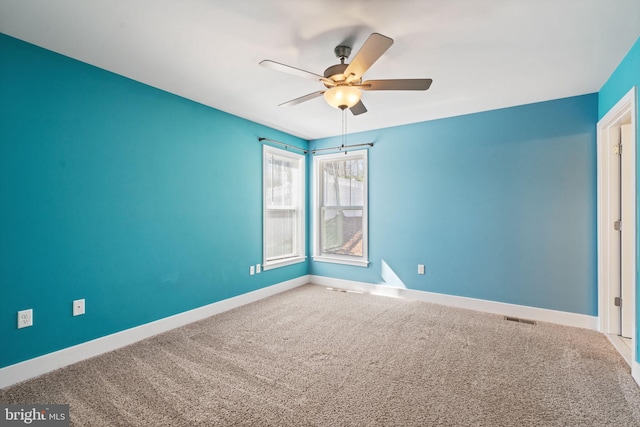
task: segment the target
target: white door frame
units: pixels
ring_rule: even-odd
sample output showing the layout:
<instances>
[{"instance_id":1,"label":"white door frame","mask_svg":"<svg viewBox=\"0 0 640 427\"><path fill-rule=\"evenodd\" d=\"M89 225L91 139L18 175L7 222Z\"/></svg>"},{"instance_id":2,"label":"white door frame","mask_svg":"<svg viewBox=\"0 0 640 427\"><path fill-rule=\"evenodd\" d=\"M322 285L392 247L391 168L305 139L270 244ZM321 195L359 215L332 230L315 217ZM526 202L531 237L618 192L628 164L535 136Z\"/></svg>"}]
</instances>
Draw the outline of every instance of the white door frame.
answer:
<instances>
[{"instance_id":1,"label":"white door frame","mask_svg":"<svg viewBox=\"0 0 640 427\"><path fill-rule=\"evenodd\" d=\"M619 290L616 285L610 286L610 278L620 266L620 253L612 249L613 233L620 233L613 230L613 221L618 220L617 208L611 209L610 199L615 197L612 193L618 191L618 178L610 176L610 158L615 155L612 150L612 146L615 142L610 140L611 130L630 120L632 131L632 145L623 147L624 152L633 158L633 182L625 182L629 187L631 202L633 206L632 220L622 223L623 230L628 231L637 240L636 227L636 146L637 92L634 86L597 124L597 159L598 251L598 312L600 332L616 336L619 332L619 309L614 304L614 297L618 296ZM627 277L632 278L632 293L630 301L623 301L625 309L633 312L633 319L631 360L623 354L633 370L635 380L640 383L640 366L636 361L636 329L637 325L636 310L636 263L637 241L632 246L634 253L628 258L634 260L626 265Z\"/></svg>"}]
</instances>

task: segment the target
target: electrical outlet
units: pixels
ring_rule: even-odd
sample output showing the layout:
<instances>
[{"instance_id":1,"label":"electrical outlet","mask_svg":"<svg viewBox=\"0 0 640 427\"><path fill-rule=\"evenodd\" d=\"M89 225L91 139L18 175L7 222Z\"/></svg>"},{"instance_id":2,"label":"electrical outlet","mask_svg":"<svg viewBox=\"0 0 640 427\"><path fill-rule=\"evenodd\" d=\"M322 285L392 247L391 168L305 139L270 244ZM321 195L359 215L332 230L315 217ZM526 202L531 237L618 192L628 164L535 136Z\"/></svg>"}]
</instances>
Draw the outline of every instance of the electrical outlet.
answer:
<instances>
[{"instance_id":1,"label":"electrical outlet","mask_svg":"<svg viewBox=\"0 0 640 427\"><path fill-rule=\"evenodd\" d=\"M256 264L256 271L255 269L256 273L261 273L261 264Z\"/></svg>"},{"instance_id":2,"label":"electrical outlet","mask_svg":"<svg viewBox=\"0 0 640 427\"><path fill-rule=\"evenodd\" d=\"M418 274L423 275L425 274L425 266L423 264L419 264L418 267Z\"/></svg>"},{"instance_id":3,"label":"electrical outlet","mask_svg":"<svg viewBox=\"0 0 640 427\"><path fill-rule=\"evenodd\" d=\"M252 264L250 267L250 275L254 275L255 271L255 268Z\"/></svg>"},{"instance_id":4,"label":"electrical outlet","mask_svg":"<svg viewBox=\"0 0 640 427\"><path fill-rule=\"evenodd\" d=\"M81 299L79 300L74 300L73 303L73 316L77 316L85 314L85 299Z\"/></svg>"},{"instance_id":5,"label":"electrical outlet","mask_svg":"<svg viewBox=\"0 0 640 427\"><path fill-rule=\"evenodd\" d=\"M31 326L33 325L33 309L30 309L26 310L18 311L18 326L17 324L18 329Z\"/></svg>"}]
</instances>

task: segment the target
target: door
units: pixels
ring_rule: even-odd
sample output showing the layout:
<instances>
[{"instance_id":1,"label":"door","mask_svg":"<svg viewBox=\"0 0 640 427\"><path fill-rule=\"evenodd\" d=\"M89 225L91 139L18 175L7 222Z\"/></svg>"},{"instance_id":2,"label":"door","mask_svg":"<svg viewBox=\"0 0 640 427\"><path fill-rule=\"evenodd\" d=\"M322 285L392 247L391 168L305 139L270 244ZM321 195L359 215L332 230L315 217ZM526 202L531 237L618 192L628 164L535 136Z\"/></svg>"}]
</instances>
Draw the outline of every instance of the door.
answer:
<instances>
[{"instance_id":1,"label":"door","mask_svg":"<svg viewBox=\"0 0 640 427\"><path fill-rule=\"evenodd\" d=\"M633 303L633 287L635 271L635 254L635 237L632 233L632 227L624 225L635 221L634 214L635 195L631 190L631 184L635 179L634 159L629 155L633 152L629 148L633 143L631 139L632 131L630 124L624 124L619 127L621 148L620 158L620 193L621 226L620 239L620 270L620 295L621 299L620 312L620 336L631 338L633 330L634 312L631 308Z\"/></svg>"},{"instance_id":2,"label":"door","mask_svg":"<svg viewBox=\"0 0 640 427\"><path fill-rule=\"evenodd\" d=\"M611 226L616 232L612 233L611 256L612 260L618 260L610 271L610 280L617 296L615 304L618 309L618 336L630 338L632 333L633 311L630 309L633 279L634 251L635 240L630 225L633 220L633 205L635 198L633 194L629 194L632 181L635 177L634 166L630 148L631 125L622 125L609 129L610 135L611 149L616 155L610 157L610 171L612 183L612 189L609 201L611 205L614 222Z\"/></svg>"}]
</instances>

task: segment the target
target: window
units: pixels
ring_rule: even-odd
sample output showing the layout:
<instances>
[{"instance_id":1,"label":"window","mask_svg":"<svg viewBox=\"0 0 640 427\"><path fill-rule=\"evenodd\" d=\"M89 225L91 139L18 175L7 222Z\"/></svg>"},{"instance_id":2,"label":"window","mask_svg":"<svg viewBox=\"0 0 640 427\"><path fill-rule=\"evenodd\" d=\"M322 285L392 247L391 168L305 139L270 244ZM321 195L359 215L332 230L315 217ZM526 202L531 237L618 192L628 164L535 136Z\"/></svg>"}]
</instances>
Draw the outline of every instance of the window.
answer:
<instances>
[{"instance_id":1,"label":"window","mask_svg":"<svg viewBox=\"0 0 640 427\"><path fill-rule=\"evenodd\" d=\"M314 159L314 260L362 266L368 266L367 238L367 150L317 156Z\"/></svg>"},{"instance_id":2,"label":"window","mask_svg":"<svg viewBox=\"0 0 640 427\"><path fill-rule=\"evenodd\" d=\"M264 270L305 261L305 157L299 154L294 153L268 146L263 147L263 245L263 266Z\"/></svg>"}]
</instances>

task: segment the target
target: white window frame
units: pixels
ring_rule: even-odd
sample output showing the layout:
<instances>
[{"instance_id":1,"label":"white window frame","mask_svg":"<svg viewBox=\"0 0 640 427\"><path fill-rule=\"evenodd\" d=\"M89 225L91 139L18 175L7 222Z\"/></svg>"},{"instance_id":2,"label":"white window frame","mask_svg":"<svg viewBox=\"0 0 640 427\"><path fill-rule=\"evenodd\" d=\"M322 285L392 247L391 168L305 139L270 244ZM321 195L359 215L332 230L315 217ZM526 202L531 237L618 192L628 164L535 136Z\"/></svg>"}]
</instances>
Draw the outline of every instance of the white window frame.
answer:
<instances>
[{"instance_id":1,"label":"white window frame","mask_svg":"<svg viewBox=\"0 0 640 427\"><path fill-rule=\"evenodd\" d=\"M263 266L263 270L267 270L303 262L306 260L306 211L305 207L306 201L306 171L305 169L306 157L300 154L270 146L264 144L263 149ZM297 162L299 171L297 196L295 202L298 205L290 207L296 211L296 227L294 227L294 232L293 241L294 249L291 255L284 257L271 259L267 259L267 241L268 237L267 220L267 215L268 209L266 196L268 192L266 174L268 170L267 164L269 156L275 156Z\"/></svg>"},{"instance_id":2,"label":"white window frame","mask_svg":"<svg viewBox=\"0 0 640 427\"><path fill-rule=\"evenodd\" d=\"M350 265L354 266L367 267L369 263L368 258L368 150L356 150L346 153L342 152L315 156L313 164L313 250L312 259L315 261ZM362 159L364 166L364 185L363 204L362 208L363 214L363 225L362 256L345 255L322 253L321 247L322 225L322 195L323 190L321 187L323 180L321 176L322 170L320 163L325 160L344 160L346 159Z\"/></svg>"}]
</instances>

